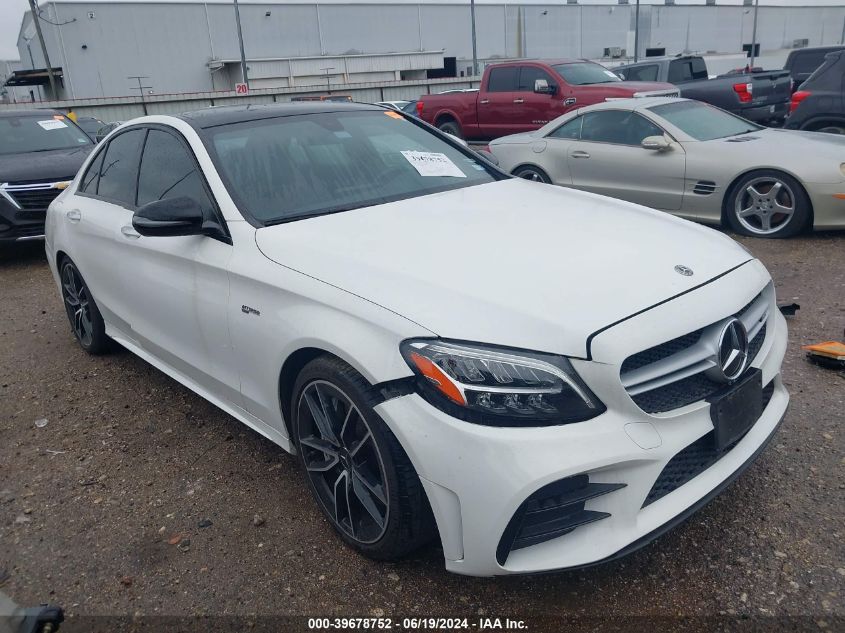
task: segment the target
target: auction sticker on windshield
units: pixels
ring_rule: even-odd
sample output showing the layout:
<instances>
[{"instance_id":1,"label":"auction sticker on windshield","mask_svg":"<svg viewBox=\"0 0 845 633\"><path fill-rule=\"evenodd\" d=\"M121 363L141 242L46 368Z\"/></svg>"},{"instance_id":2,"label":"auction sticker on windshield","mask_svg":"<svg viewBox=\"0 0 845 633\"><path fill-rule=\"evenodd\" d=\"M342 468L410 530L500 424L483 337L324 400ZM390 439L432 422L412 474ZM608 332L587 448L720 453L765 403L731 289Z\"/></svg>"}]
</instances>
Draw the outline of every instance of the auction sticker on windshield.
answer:
<instances>
[{"instance_id":1,"label":"auction sticker on windshield","mask_svg":"<svg viewBox=\"0 0 845 633\"><path fill-rule=\"evenodd\" d=\"M421 176L428 177L449 176L453 177L466 178L466 174L453 162L444 153L434 152L426 152L410 150L401 151L402 154Z\"/></svg>"},{"instance_id":2,"label":"auction sticker on windshield","mask_svg":"<svg viewBox=\"0 0 845 633\"><path fill-rule=\"evenodd\" d=\"M48 120L38 121L38 123L42 128L46 130L50 130L62 128L66 128L67 126L63 121L51 119L52 120Z\"/></svg>"}]
</instances>

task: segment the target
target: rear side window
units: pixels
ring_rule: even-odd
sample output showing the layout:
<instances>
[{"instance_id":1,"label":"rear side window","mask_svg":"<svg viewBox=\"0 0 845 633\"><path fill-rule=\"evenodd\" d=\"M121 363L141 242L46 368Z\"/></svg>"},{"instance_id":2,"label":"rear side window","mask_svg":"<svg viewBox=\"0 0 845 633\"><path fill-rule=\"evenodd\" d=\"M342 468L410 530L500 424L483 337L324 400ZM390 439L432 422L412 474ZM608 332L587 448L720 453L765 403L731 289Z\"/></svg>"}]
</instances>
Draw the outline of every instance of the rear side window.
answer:
<instances>
[{"instance_id":1,"label":"rear side window","mask_svg":"<svg viewBox=\"0 0 845 633\"><path fill-rule=\"evenodd\" d=\"M508 92L517 91L519 67L515 66L511 67L494 68L490 70L487 92Z\"/></svg>"},{"instance_id":2,"label":"rear side window","mask_svg":"<svg viewBox=\"0 0 845 633\"><path fill-rule=\"evenodd\" d=\"M796 74L810 74L818 68L823 63L825 55L827 51L808 51L795 54L792 63L792 72Z\"/></svg>"},{"instance_id":3,"label":"rear side window","mask_svg":"<svg viewBox=\"0 0 845 633\"><path fill-rule=\"evenodd\" d=\"M626 80L633 81L656 81L658 76L658 66L654 64L647 65L625 69L621 71L624 75Z\"/></svg>"},{"instance_id":4,"label":"rear side window","mask_svg":"<svg viewBox=\"0 0 845 633\"><path fill-rule=\"evenodd\" d=\"M89 166L82 178L78 191L82 193L87 193L92 195L96 195L99 181L99 176L105 151L100 151L96 157Z\"/></svg>"},{"instance_id":5,"label":"rear side window","mask_svg":"<svg viewBox=\"0 0 845 633\"><path fill-rule=\"evenodd\" d=\"M535 81L538 79L542 79L547 81L549 85L557 83L552 78L547 72L540 68L531 66L525 66L520 68L518 91L523 92L533 92L535 87Z\"/></svg>"},{"instance_id":6,"label":"rear side window","mask_svg":"<svg viewBox=\"0 0 845 633\"><path fill-rule=\"evenodd\" d=\"M693 58L672 60L669 65L668 80L671 83L682 83L695 80L707 79L708 75L705 62L702 58Z\"/></svg>"},{"instance_id":7,"label":"rear side window","mask_svg":"<svg viewBox=\"0 0 845 633\"><path fill-rule=\"evenodd\" d=\"M102 164L97 192L99 196L131 207L135 206L137 176L141 145L144 138L145 130L136 129L119 134L110 141Z\"/></svg>"},{"instance_id":8,"label":"rear side window","mask_svg":"<svg viewBox=\"0 0 845 633\"><path fill-rule=\"evenodd\" d=\"M144 148L138 181L137 205L141 206L154 201L182 197L190 198L198 203L209 216L213 216L214 208L194 159L180 140L168 132L153 129L149 132Z\"/></svg>"},{"instance_id":9,"label":"rear side window","mask_svg":"<svg viewBox=\"0 0 845 633\"><path fill-rule=\"evenodd\" d=\"M567 122L552 132L549 137L553 138L568 139L576 140L580 138L583 116L579 116Z\"/></svg>"}]
</instances>

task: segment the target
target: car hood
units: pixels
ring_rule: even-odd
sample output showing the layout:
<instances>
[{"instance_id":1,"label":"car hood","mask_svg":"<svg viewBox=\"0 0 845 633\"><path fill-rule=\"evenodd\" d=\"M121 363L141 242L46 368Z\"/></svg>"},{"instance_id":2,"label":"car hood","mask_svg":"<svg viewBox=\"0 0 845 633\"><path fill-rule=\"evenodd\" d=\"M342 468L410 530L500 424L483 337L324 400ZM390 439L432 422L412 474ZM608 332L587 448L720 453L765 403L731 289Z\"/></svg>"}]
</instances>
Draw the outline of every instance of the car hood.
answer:
<instances>
[{"instance_id":1,"label":"car hood","mask_svg":"<svg viewBox=\"0 0 845 633\"><path fill-rule=\"evenodd\" d=\"M256 231L257 246L270 259L387 308L445 338L468 340L587 358L587 338L595 331L704 283L752 258L731 239L713 230L639 206L596 195L514 179L263 228ZM686 277L673 270L676 265L690 267L695 274Z\"/></svg>"},{"instance_id":2,"label":"car hood","mask_svg":"<svg viewBox=\"0 0 845 633\"><path fill-rule=\"evenodd\" d=\"M782 168L798 176L802 181L810 183L838 183L843 181L843 174L839 166L845 162L845 136L824 133L765 128L755 132L723 139L706 140L712 154L724 156L724 145L732 145L731 162L741 166L757 165L761 167Z\"/></svg>"},{"instance_id":3,"label":"car hood","mask_svg":"<svg viewBox=\"0 0 845 633\"><path fill-rule=\"evenodd\" d=\"M76 174L88 155L93 149L93 144L66 149L6 155L0 154L0 182L23 182L54 179L59 180L72 179Z\"/></svg>"}]
</instances>

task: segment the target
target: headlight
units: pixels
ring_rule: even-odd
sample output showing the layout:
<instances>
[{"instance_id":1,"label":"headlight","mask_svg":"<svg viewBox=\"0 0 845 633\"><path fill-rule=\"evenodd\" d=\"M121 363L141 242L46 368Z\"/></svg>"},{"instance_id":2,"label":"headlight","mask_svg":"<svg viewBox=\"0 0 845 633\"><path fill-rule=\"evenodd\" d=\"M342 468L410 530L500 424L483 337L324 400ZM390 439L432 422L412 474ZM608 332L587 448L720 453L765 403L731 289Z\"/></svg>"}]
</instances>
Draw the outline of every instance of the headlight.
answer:
<instances>
[{"instance_id":1,"label":"headlight","mask_svg":"<svg viewBox=\"0 0 845 633\"><path fill-rule=\"evenodd\" d=\"M451 415L470 422L494 426L547 426L582 421L596 416L605 411L605 407L581 380L565 357L526 351L518 351L479 344L452 343L439 340L408 340L401 344L402 355L416 375L419 393L430 403Z\"/></svg>"}]
</instances>

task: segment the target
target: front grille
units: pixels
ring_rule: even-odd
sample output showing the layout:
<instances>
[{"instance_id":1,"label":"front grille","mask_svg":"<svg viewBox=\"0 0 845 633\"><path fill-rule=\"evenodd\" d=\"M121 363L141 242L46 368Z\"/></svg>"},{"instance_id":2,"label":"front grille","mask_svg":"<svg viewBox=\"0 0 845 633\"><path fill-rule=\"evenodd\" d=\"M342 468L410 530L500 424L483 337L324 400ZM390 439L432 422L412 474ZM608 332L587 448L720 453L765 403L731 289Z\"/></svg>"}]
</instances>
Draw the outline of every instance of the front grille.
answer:
<instances>
[{"instance_id":1,"label":"front grille","mask_svg":"<svg viewBox=\"0 0 845 633\"><path fill-rule=\"evenodd\" d=\"M582 474L557 481L540 488L523 502L505 529L497 549L497 561L503 565L511 551L535 545L564 535L583 525L609 517L609 513L585 510L586 501L625 487L624 483L590 483L588 474Z\"/></svg>"},{"instance_id":2,"label":"front grille","mask_svg":"<svg viewBox=\"0 0 845 633\"><path fill-rule=\"evenodd\" d=\"M713 341L726 323L727 318L720 321L632 355L623 362L620 372L622 382L629 395L638 407L647 413L653 414L671 411L704 399L724 387L724 383L713 380L706 375L707 370L713 366ZM756 359L766 338L768 312L772 301L773 289L771 284L731 317L741 320L749 333L749 366Z\"/></svg>"},{"instance_id":3,"label":"front grille","mask_svg":"<svg viewBox=\"0 0 845 633\"><path fill-rule=\"evenodd\" d=\"M675 455L665 466L652 487L643 503L642 507L649 505L682 486L712 466L731 450L742 438L740 438L733 444L722 451L716 450L715 431L710 431ZM771 381L763 390L762 394L763 410L767 407L772 397L774 389L774 381Z\"/></svg>"},{"instance_id":4,"label":"front grille","mask_svg":"<svg viewBox=\"0 0 845 633\"><path fill-rule=\"evenodd\" d=\"M10 190L9 193L23 210L45 211L49 205L61 192L60 189L32 189Z\"/></svg>"}]
</instances>

